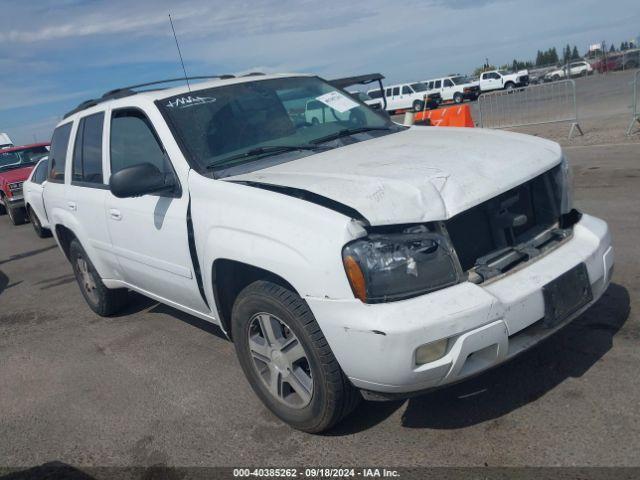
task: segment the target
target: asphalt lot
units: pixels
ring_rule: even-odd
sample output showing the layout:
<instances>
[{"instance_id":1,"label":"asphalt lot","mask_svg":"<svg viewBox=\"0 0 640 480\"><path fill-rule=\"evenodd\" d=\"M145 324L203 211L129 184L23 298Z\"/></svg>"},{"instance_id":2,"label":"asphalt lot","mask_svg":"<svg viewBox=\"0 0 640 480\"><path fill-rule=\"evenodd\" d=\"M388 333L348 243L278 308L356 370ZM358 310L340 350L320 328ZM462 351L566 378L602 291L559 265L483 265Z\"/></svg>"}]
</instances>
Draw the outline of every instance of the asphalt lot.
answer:
<instances>
[{"instance_id":1,"label":"asphalt lot","mask_svg":"<svg viewBox=\"0 0 640 480\"><path fill-rule=\"evenodd\" d=\"M349 419L327 435L317 436L297 432L275 419L254 396L242 374L232 347L213 326L137 296L126 313L110 319L97 317L85 305L68 264L51 239L38 239L29 225L11 226L6 216L0 217L0 466L29 466L55 460L78 466L101 465L237 466L344 465L600 465L640 465L640 384L638 380L640 325L638 302L640 286L640 219L638 215L640 176L640 145L568 148L567 153L575 169L577 206L609 221L613 231L617 263L613 283L599 303L564 330L514 361L469 381L407 402L366 403Z\"/></svg>"}]
</instances>

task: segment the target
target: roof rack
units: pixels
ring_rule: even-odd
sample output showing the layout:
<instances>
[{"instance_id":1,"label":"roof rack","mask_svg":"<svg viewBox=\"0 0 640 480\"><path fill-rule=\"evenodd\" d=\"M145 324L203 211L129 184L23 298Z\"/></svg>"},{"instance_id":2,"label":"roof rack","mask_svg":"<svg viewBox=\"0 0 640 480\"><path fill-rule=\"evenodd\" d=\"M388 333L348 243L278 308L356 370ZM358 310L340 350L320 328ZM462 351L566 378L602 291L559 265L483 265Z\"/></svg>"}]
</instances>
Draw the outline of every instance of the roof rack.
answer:
<instances>
[{"instance_id":1,"label":"roof rack","mask_svg":"<svg viewBox=\"0 0 640 480\"><path fill-rule=\"evenodd\" d=\"M212 75L202 76L182 77L156 81L117 88L107 92L97 99L90 99L83 102L73 109L65 114L63 118L66 118L78 112L97 105L106 101L131 96L140 92L137 89L170 83L190 80L219 79L223 80L228 79L235 78L235 75L227 74L221 75ZM265 74L260 72L253 72L242 76L259 76ZM158 90L152 88L143 91L149 91Z\"/></svg>"}]
</instances>

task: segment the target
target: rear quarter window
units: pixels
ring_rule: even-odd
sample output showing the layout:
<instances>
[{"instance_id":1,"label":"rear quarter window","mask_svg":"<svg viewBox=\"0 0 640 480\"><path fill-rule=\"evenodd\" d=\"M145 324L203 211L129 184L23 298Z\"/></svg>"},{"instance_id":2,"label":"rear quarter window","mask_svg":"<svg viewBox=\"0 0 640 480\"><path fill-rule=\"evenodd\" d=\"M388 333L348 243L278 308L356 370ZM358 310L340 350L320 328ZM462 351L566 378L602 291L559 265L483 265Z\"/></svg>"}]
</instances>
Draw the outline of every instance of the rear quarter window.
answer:
<instances>
[{"instance_id":1,"label":"rear quarter window","mask_svg":"<svg viewBox=\"0 0 640 480\"><path fill-rule=\"evenodd\" d=\"M65 178L65 169L67 152L72 123L70 122L55 128L53 135L49 155L49 173L48 177L49 181L60 183L63 183Z\"/></svg>"}]
</instances>

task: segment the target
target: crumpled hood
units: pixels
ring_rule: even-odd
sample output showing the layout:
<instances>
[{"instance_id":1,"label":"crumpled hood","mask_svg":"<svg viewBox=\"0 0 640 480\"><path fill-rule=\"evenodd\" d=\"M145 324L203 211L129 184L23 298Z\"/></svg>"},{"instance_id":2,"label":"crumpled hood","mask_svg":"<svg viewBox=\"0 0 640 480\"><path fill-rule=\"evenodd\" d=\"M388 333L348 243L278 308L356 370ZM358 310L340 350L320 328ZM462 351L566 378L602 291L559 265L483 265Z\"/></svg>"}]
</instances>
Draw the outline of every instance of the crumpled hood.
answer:
<instances>
[{"instance_id":1,"label":"crumpled hood","mask_svg":"<svg viewBox=\"0 0 640 480\"><path fill-rule=\"evenodd\" d=\"M34 167L35 166L31 165L30 166L8 170L6 171L0 171L0 185L17 182L24 181L28 178L30 174Z\"/></svg>"},{"instance_id":2,"label":"crumpled hood","mask_svg":"<svg viewBox=\"0 0 640 480\"><path fill-rule=\"evenodd\" d=\"M470 128L413 127L405 131L327 151L253 172L225 178L231 181L246 181L305 190L326 197L355 209L373 225L382 225L444 220L529 180L559 164L562 154L559 144L536 137L501 131Z\"/></svg>"}]
</instances>

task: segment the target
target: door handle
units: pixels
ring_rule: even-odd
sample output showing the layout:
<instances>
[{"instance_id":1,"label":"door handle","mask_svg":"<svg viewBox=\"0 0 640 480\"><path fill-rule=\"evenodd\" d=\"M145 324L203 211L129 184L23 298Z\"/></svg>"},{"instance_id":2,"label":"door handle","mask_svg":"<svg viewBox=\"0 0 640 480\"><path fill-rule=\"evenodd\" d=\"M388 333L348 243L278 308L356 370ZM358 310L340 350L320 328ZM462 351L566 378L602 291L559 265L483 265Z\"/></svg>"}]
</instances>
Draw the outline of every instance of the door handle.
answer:
<instances>
[{"instance_id":1,"label":"door handle","mask_svg":"<svg viewBox=\"0 0 640 480\"><path fill-rule=\"evenodd\" d=\"M68 208L72 211L76 211L77 210L77 206L76 202L68 201L67 204Z\"/></svg>"},{"instance_id":2,"label":"door handle","mask_svg":"<svg viewBox=\"0 0 640 480\"><path fill-rule=\"evenodd\" d=\"M120 211L116 209L110 209L109 212L111 219L118 221L119 221L122 219L122 215Z\"/></svg>"}]
</instances>

